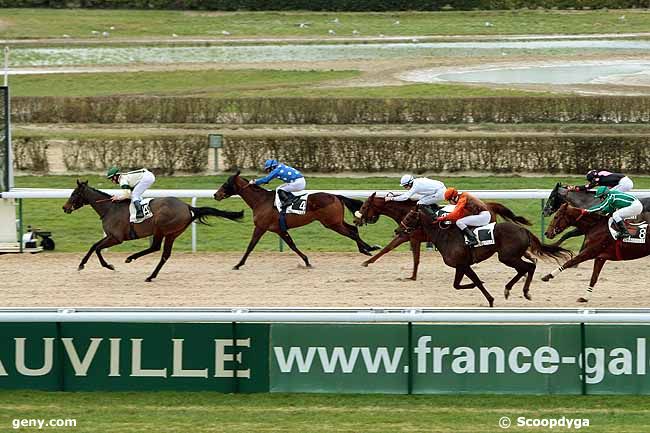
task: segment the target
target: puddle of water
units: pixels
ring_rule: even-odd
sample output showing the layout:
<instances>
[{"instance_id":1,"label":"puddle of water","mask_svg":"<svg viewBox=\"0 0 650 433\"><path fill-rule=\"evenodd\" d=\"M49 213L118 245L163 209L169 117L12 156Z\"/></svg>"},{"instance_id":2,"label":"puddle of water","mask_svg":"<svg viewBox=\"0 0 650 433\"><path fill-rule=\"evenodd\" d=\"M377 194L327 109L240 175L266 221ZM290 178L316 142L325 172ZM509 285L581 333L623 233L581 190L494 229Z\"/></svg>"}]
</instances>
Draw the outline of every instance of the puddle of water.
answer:
<instances>
[{"instance_id":1,"label":"puddle of water","mask_svg":"<svg viewBox=\"0 0 650 433\"><path fill-rule=\"evenodd\" d=\"M546 65L507 67L494 67L476 70L442 73L430 70L413 71L403 75L403 80L419 82L438 82L443 81L506 84L600 84L604 83L625 84L634 80L634 84L643 84L637 78L647 75L647 80L650 85L650 63L620 61L611 63L604 63L552 65Z\"/></svg>"},{"instance_id":2,"label":"puddle of water","mask_svg":"<svg viewBox=\"0 0 650 433\"><path fill-rule=\"evenodd\" d=\"M517 54L524 52L569 54L608 50L620 53L627 51L650 51L650 41L638 40L570 40L534 41L461 42L415 43L357 44L299 45L223 46L195 47L165 47L39 48L17 48L11 51L10 67L92 65L149 64L213 62L218 63L238 63L310 61L362 60L409 57L446 56L466 56L485 55L490 53Z\"/></svg>"}]
</instances>

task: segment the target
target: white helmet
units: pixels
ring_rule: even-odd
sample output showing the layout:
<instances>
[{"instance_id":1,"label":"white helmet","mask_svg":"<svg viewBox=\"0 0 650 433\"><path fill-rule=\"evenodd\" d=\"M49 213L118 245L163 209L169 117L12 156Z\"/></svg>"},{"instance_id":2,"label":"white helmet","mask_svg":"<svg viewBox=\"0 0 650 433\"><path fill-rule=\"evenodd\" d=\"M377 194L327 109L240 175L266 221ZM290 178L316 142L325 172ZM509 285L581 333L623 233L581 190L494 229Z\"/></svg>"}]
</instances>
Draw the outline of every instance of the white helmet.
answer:
<instances>
[{"instance_id":1,"label":"white helmet","mask_svg":"<svg viewBox=\"0 0 650 433\"><path fill-rule=\"evenodd\" d=\"M406 174L402 176L400 180L400 185L404 187L405 186L409 186L413 184L414 178L411 174Z\"/></svg>"}]
</instances>

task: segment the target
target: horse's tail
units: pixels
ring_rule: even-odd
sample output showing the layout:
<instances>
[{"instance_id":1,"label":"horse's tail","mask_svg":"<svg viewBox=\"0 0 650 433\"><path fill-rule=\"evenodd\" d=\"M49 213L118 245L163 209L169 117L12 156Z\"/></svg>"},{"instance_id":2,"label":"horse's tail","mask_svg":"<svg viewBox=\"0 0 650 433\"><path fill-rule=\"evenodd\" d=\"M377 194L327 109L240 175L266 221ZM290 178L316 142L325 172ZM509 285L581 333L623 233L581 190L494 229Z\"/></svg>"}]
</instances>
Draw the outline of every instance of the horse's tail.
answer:
<instances>
[{"instance_id":1,"label":"horse's tail","mask_svg":"<svg viewBox=\"0 0 650 433\"><path fill-rule=\"evenodd\" d=\"M516 215L507 207L499 203L493 202L489 202L485 204L487 205L491 211L505 219L512 222L524 225L530 226L533 224L524 217Z\"/></svg>"},{"instance_id":2,"label":"horse's tail","mask_svg":"<svg viewBox=\"0 0 650 433\"><path fill-rule=\"evenodd\" d=\"M215 208L209 207L195 207L189 206L192 216L191 221L196 221L201 224L209 225L205 220L207 216L221 217L236 221L242 219L244 215L244 211L236 211L238 212L220 210Z\"/></svg>"},{"instance_id":3,"label":"horse's tail","mask_svg":"<svg viewBox=\"0 0 650 433\"><path fill-rule=\"evenodd\" d=\"M543 244L538 237L528 230L527 231L529 239L529 250L538 257L543 258L552 258L558 261L561 259L567 260L573 257L573 252L564 248L560 247L557 243L553 244Z\"/></svg>"},{"instance_id":4,"label":"horse's tail","mask_svg":"<svg viewBox=\"0 0 650 433\"><path fill-rule=\"evenodd\" d=\"M353 199L340 195L336 195L336 197L340 199L347 209L349 210L353 213L359 211L363 204L364 203L360 200Z\"/></svg>"}]
</instances>

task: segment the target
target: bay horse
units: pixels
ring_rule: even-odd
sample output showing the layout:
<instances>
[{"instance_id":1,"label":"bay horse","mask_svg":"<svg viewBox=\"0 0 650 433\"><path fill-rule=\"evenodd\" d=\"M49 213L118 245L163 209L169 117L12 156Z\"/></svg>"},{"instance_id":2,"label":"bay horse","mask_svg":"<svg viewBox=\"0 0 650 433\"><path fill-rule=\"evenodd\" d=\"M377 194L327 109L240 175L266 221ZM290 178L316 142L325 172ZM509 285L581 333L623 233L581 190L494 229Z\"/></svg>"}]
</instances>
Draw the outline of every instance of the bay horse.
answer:
<instances>
[{"instance_id":1,"label":"bay horse","mask_svg":"<svg viewBox=\"0 0 650 433\"><path fill-rule=\"evenodd\" d=\"M453 224L447 224L443 222L433 222L430 216L421 211L408 214L403 222L404 226L410 228L420 227L426 234L428 240L434 243L441 255L445 264L456 269L453 285L454 289L469 289L477 287L488 301L490 307L494 307L494 299L487 290L478 276L471 266L487 259L497 252L499 261L506 265L515 269L517 273L505 286L504 297L507 299L513 286L525 275L527 275L523 288L523 294L526 299L531 300L530 286L536 267L536 263L523 260L527 252L541 258L551 258L556 259L572 257L572 252L559 246L543 244L533 233L520 225L510 222L496 223L494 227L494 236L495 244L471 248L466 245L463 233ZM469 284L460 284L465 275L473 282Z\"/></svg>"},{"instance_id":2,"label":"bay horse","mask_svg":"<svg viewBox=\"0 0 650 433\"><path fill-rule=\"evenodd\" d=\"M650 255L650 243L639 244L624 242L620 239L616 240L611 236L608 226L609 217L594 213L582 214L582 210L566 203L561 205L547 229L545 234L550 240L570 226L577 227L585 236L585 242L584 247L579 254L566 262L552 272L542 277L542 281L549 281L566 269L588 260L595 260L589 285L586 290L586 296L577 298L577 302L588 302L588 298L597 282L600 273L606 261L634 260Z\"/></svg>"},{"instance_id":3,"label":"bay horse","mask_svg":"<svg viewBox=\"0 0 650 433\"><path fill-rule=\"evenodd\" d=\"M219 201L234 195L239 195L253 211L253 220L255 227L250 241L245 253L237 265L233 269L237 270L244 265L248 257L262 236L268 231L274 232L303 260L306 267L311 267L308 257L299 250L289 233L280 229L279 218L279 213L275 205L275 192L267 190L256 185L250 185L247 180L240 176L240 171L233 175L214 193L214 199ZM352 213L360 209L362 202L339 195L319 192L310 194L307 203L306 213L304 215L286 214L287 229L300 227L318 220L323 226L355 241L360 253L371 256L371 251L378 250L379 246L371 246L360 238L357 227L346 223L344 219L344 211L347 207Z\"/></svg>"},{"instance_id":4,"label":"bay horse","mask_svg":"<svg viewBox=\"0 0 650 433\"><path fill-rule=\"evenodd\" d=\"M375 224L381 215L385 215L392 219L399 225L409 212L416 208L416 201L411 200L401 201L387 201L382 197L377 197L374 192L363 204L360 210L355 213L355 225L370 224ZM381 250L375 255L361 264L366 267L373 263L386 254L405 242L409 241L413 259L413 269L412 274L408 279L416 282L422 243L427 241L427 236L422 228L418 227L411 232L401 231ZM508 208L500 203L488 202L486 204L492 216L490 222L495 222L497 215L509 221L531 226L531 224L526 218L516 215ZM535 260L527 254L527 259Z\"/></svg>"},{"instance_id":5,"label":"bay horse","mask_svg":"<svg viewBox=\"0 0 650 433\"><path fill-rule=\"evenodd\" d=\"M235 212L225 211L207 207L193 207L174 197L158 198L151 201L149 206L154 216L131 227L129 220L129 201L111 202L111 195L88 186L88 181L77 181L77 186L63 207L64 212L69 214L87 204L91 206L100 217L105 237L93 244L78 266L79 271L83 270L92 253L95 252L102 266L113 271L114 266L106 262L101 253L102 249L108 248L128 240L143 238L153 235L153 240L150 247L126 258L125 262L129 263L143 256L160 250L164 238L164 245L161 259L153 272L145 281L150 282L157 277L160 270L170 256L174 241L194 221L207 225L204 219L208 216L222 217L232 220L240 220L243 216L243 211Z\"/></svg>"},{"instance_id":6,"label":"bay horse","mask_svg":"<svg viewBox=\"0 0 650 433\"><path fill-rule=\"evenodd\" d=\"M548 217L555 213L565 202L572 206L585 209L594 206L602 201L599 199L595 198L595 191L591 190L583 191L579 191L571 190L568 185L563 185L558 182L550 194L543 209L543 216ZM557 242L559 244L570 238L585 235L578 227L563 235ZM650 212L650 197L640 200L644 207L644 212ZM581 249L585 247L584 242Z\"/></svg>"}]
</instances>

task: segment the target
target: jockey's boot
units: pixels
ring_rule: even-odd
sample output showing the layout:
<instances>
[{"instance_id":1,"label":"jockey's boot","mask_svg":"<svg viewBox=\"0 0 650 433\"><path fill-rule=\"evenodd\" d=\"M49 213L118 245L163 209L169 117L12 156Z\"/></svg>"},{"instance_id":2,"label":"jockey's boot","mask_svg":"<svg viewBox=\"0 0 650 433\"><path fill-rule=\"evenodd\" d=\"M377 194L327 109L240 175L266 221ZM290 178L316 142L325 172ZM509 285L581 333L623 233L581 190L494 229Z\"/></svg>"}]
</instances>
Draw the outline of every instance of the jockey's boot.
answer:
<instances>
[{"instance_id":1,"label":"jockey's boot","mask_svg":"<svg viewBox=\"0 0 650 433\"><path fill-rule=\"evenodd\" d=\"M474 233L469 227L466 227L462 230L465 235L468 241L468 245L469 247L473 247L477 245L479 243Z\"/></svg>"},{"instance_id":2,"label":"jockey's boot","mask_svg":"<svg viewBox=\"0 0 650 433\"><path fill-rule=\"evenodd\" d=\"M623 220L622 220L618 222L615 222L618 232L618 239L627 238L625 237L630 237L631 235L627 229Z\"/></svg>"},{"instance_id":3,"label":"jockey's boot","mask_svg":"<svg viewBox=\"0 0 650 433\"><path fill-rule=\"evenodd\" d=\"M279 190L277 191L280 201L281 207L286 210L286 208L290 205L294 198L293 194L284 190Z\"/></svg>"},{"instance_id":4,"label":"jockey's boot","mask_svg":"<svg viewBox=\"0 0 650 433\"><path fill-rule=\"evenodd\" d=\"M142 206L139 200L137 200L133 202L133 203L136 210L136 219L140 219L144 217Z\"/></svg>"}]
</instances>

